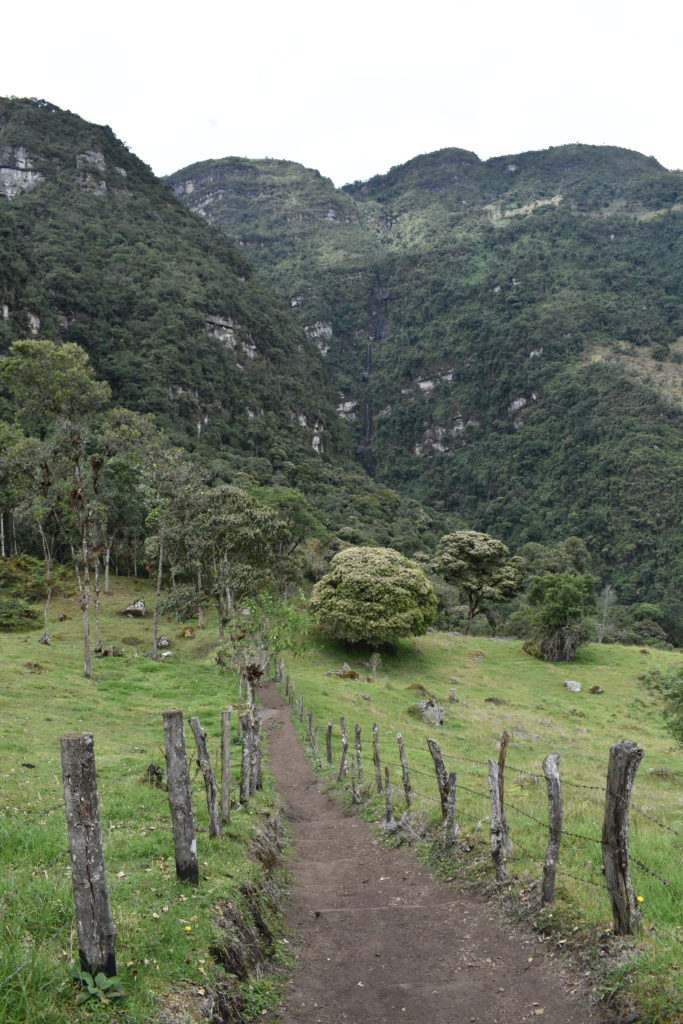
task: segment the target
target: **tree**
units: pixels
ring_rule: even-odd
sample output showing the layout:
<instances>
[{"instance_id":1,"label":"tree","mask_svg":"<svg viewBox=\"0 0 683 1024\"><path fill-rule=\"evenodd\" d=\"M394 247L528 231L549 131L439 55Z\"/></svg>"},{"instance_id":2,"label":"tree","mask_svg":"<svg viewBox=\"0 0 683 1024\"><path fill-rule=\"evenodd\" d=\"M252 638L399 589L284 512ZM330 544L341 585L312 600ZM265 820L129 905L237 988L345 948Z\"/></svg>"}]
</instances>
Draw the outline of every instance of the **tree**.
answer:
<instances>
[{"instance_id":1,"label":"tree","mask_svg":"<svg viewBox=\"0 0 683 1024\"><path fill-rule=\"evenodd\" d=\"M465 633L469 634L475 616L484 612L486 602L499 602L513 596L520 587L522 576L516 560L503 542L483 533L471 530L461 530L441 537L431 564L432 569L448 583L458 586L467 598L468 614Z\"/></svg>"},{"instance_id":2,"label":"tree","mask_svg":"<svg viewBox=\"0 0 683 1024\"><path fill-rule=\"evenodd\" d=\"M330 636L354 643L364 641L375 647L394 643L402 637L424 634L434 620L437 604L432 585L417 564L390 548L352 547L339 552L331 561L329 573L312 588L311 611L318 616L321 627Z\"/></svg>"},{"instance_id":3,"label":"tree","mask_svg":"<svg viewBox=\"0 0 683 1024\"><path fill-rule=\"evenodd\" d=\"M590 574L568 573L546 573L533 579L528 594L529 603L535 609L532 613L533 636L525 645L525 649L547 661L568 661L573 659L579 646L588 641L592 632L592 625L587 616L595 610L595 580Z\"/></svg>"}]
</instances>

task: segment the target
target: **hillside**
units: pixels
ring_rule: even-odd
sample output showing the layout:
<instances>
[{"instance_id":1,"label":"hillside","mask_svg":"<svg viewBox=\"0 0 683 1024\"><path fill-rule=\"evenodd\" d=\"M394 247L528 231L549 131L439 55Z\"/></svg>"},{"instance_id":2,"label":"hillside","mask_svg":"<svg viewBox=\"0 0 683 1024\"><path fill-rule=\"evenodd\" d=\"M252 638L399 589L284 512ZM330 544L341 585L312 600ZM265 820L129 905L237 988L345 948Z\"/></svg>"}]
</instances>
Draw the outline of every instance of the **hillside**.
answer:
<instances>
[{"instance_id":1,"label":"hillside","mask_svg":"<svg viewBox=\"0 0 683 1024\"><path fill-rule=\"evenodd\" d=\"M501 537L514 546L579 534L589 543L599 574L617 586L621 601L662 601L668 630L682 640L683 537L680 528L683 470L683 173L666 171L652 158L619 148L574 145L482 161L474 154L453 148L419 157L382 175L338 189L316 172L285 161L229 159L190 166L167 179L178 197L234 240L297 315L307 334L318 344L337 392L337 413L351 425L360 457L377 480Z\"/></svg>"},{"instance_id":2,"label":"hillside","mask_svg":"<svg viewBox=\"0 0 683 1024\"><path fill-rule=\"evenodd\" d=\"M274 484L306 490L327 527L378 542L414 547L439 530L417 504L374 484L348 457L352 450L347 426L335 411L336 400L319 349L297 323L289 307L260 281L247 258L220 233L186 210L161 181L105 127L93 125L42 100L0 100L0 357L18 337L41 337L77 343L88 352L97 376L110 382L115 402L151 414L175 443L180 443L210 468L214 481L236 479L246 488ZM0 392L0 419L13 414Z\"/></svg>"}]
</instances>

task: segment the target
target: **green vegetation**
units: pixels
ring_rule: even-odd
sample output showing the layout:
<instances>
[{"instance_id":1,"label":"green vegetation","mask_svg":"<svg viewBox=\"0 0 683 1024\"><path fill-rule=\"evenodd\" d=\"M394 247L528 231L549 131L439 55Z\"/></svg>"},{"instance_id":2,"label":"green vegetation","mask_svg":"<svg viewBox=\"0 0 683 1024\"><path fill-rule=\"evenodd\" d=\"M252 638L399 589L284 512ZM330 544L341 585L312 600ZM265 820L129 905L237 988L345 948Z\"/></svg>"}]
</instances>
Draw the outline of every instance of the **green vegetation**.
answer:
<instances>
[{"instance_id":1,"label":"green vegetation","mask_svg":"<svg viewBox=\"0 0 683 1024\"><path fill-rule=\"evenodd\" d=\"M441 537L430 567L447 582L460 588L467 600L468 612L465 633L469 634L475 616L483 614L487 603L499 602L512 597L521 585L522 575L516 562L512 559L508 548L501 541L473 530L463 530Z\"/></svg>"},{"instance_id":2,"label":"green vegetation","mask_svg":"<svg viewBox=\"0 0 683 1024\"><path fill-rule=\"evenodd\" d=\"M660 626L671 641L682 643L683 544L678 513L683 497L683 392L681 388L683 173L667 171L651 158L619 148L576 145L484 161L457 148L421 156L379 177L338 190L314 172L284 161L215 160L177 172L168 180L178 197L234 238L320 346L363 462L377 480L422 503L433 514L451 514L469 528L501 538L513 551L529 542L553 543L569 535L582 536L590 550L600 585L611 585L623 606L648 601L661 606ZM407 554L435 548L434 531L417 546L389 541Z\"/></svg>"},{"instance_id":3,"label":"green vegetation","mask_svg":"<svg viewBox=\"0 0 683 1024\"><path fill-rule=\"evenodd\" d=\"M345 716L348 728L361 725L366 769L362 793L366 814L376 822L384 817L384 798L375 796L370 747L373 721L378 723L382 764L390 767L395 817L405 811L395 734L401 730L406 746L414 796L413 833L422 834L449 879L490 883L493 877L488 830L490 806L487 782L487 759L496 759L503 730L509 733L505 795L514 856L506 866L514 907L535 922L540 938L574 952L602 979L605 998L647 1024L675 1024L682 1000L680 971L682 869L681 858L683 761L667 733L660 696L643 689L637 680L645 665L664 674L680 660L674 652L592 644L580 647L571 668L572 678L581 682L581 693L565 690L566 667L528 657L519 641L432 633L415 641L403 641L396 651L383 653L381 670L374 680L365 654L321 638L307 654L288 660L288 672L317 722L334 721L335 777L339 716ZM632 795L630 832L631 872L642 915L642 930L632 941L611 937L611 910L603 879L600 843L609 747L625 737L635 740L646 751ZM550 750L559 753L564 805L564 833L559 859L556 903L539 912L538 897L546 841L547 799L540 762ZM438 738L448 770L457 774L455 819L460 829L452 855L443 855L440 808L433 767L425 744L427 736ZM431 694L446 712L442 728L424 724L412 713L418 700ZM360 678L334 679L325 674L347 660Z\"/></svg>"},{"instance_id":4,"label":"green vegetation","mask_svg":"<svg viewBox=\"0 0 683 1024\"><path fill-rule=\"evenodd\" d=\"M665 671L654 669L642 674L641 679L646 687L658 693L664 701L664 714L670 731L679 744L683 744L683 668L680 664L669 668Z\"/></svg>"},{"instance_id":5,"label":"green vegetation","mask_svg":"<svg viewBox=\"0 0 683 1024\"><path fill-rule=\"evenodd\" d=\"M79 598L74 593L53 599L58 619L49 648L38 644L40 632L4 635L0 659L5 700L2 724L2 801L0 807L0 964L0 1019L15 1024L76 1024L85 1020L143 1024L167 1012L194 1014L220 983L250 1001L254 993L226 975L210 952L233 941L219 923L230 905L251 921L246 893L262 884L261 869L249 846L268 818L272 800L270 783L251 800L247 811L236 808L221 840L208 840L206 802L200 773L192 777L193 804L198 831L200 883L196 889L176 882L167 793L140 781L151 762L163 764L162 711L175 707L200 718L216 769L220 744L220 712L237 700L237 679L230 673L221 672L215 662L215 622L189 637L174 619L161 620L173 655L159 663L143 656L151 644L152 618L135 619L119 614L135 597L154 602L153 586L142 581L114 579L110 596L103 599L101 629L105 643L125 652L123 656L95 660L96 682L81 675ZM104 1005L99 994L111 997L101 984L83 1006L80 1001L81 985L73 982L69 969L78 961L60 766L59 735L83 730L94 734L105 861L113 914L118 928L116 968L125 997ZM272 909L263 906L270 927L278 927ZM270 980L271 1006L277 1002L276 978ZM237 784L239 759L233 756L233 787ZM193 737L186 727L189 757Z\"/></svg>"},{"instance_id":6,"label":"green vegetation","mask_svg":"<svg viewBox=\"0 0 683 1024\"><path fill-rule=\"evenodd\" d=\"M336 554L330 564L329 572L314 586L311 601L311 610L329 636L355 643L365 642L375 647L396 643L401 637L422 635L433 622L436 612L437 602L431 585L420 567L394 550L386 548L350 547Z\"/></svg>"}]
</instances>

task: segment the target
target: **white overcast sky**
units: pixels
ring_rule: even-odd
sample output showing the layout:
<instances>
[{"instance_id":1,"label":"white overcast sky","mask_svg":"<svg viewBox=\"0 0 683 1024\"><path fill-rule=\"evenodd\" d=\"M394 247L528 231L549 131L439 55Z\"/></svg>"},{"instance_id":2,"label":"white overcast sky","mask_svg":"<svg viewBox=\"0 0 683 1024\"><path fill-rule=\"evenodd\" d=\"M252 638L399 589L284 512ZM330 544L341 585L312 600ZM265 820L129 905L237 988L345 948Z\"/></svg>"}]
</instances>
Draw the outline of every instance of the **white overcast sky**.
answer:
<instances>
[{"instance_id":1,"label":"white overcast sky","mask_svg":"<svg viewBox=\"0 0 683 1024\"><path fill-rule=\"evenodd\" d=\"M207 0L203 3L146 0L97 3L92 0L36 0L6 5L1 19L0 95L41 97L90 121L107 125L160 176L203 159L230 156L286 158L316 168L339 185L380 173L419 154L450 146L473 150L483 159L572 142L618 145L654 156L668 169L683 169L681 5L675 0L633 4L628 0L576 0L558 5L550 0L412 0L349 0L335 4L319 0Z\"/></svg>"}]
</instances>

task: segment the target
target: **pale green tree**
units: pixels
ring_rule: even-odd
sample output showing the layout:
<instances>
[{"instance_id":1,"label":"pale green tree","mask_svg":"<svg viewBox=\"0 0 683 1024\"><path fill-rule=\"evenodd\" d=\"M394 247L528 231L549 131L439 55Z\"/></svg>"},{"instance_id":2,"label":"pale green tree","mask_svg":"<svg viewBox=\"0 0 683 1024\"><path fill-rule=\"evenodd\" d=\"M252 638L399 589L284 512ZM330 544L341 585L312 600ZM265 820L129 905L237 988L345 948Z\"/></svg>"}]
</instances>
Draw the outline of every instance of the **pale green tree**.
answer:
<instances>
[{"instance_id":1,"label":"pale green tree","mask_svg":"<svg viewBox=\"0 0 683 1024\"><path fill-rule=\"evenodd\" d=\"M317 616L322 628L329 636L351 642L365 642L375 647L394 643L404 637L424 634L434 620L437 604L433 588L422 570L416 563L391 548L351 547L340 552L331 559L329 572L314 586L311 601L311 611Z\"/></svg>"}]
</instances>

